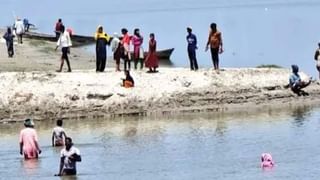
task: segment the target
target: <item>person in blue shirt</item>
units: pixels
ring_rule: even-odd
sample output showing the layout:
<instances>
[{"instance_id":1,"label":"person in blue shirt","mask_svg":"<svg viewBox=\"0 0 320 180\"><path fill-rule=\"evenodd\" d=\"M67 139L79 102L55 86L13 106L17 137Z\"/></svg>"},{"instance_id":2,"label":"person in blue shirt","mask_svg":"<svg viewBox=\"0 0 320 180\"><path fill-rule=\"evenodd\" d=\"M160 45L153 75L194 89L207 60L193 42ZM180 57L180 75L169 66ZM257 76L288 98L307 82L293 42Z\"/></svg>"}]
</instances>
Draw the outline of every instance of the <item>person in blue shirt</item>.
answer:
<instances>
[{"instance_id":1,"label":"person in blue shirt","mask_svg":"<svg viewBox=\"0 0 320 180\"><path fill-rule=\"evenodd\" d=\"M197 40L196 36L192 33L192 29L191 27L187 27L187 32L188 34L186 38L188 45L187 49L188 51L188 55L190 62L190 66L191 70L196 70L194 71L198 70L198 65L196 57L197 44Z\"/></svg>"},{"instance_id":2,"label":"person in blue shirt","mask_svg":"<svg viewBox=\"0 0 320 180\"><path fill-rule=\"evenodd\" d=\"M299 67L297 65L293 65L291 66L292 70L292 74L289 79L289 85L292 91L298 95L307 95L309 94L303 91L301 90L311 84L311 80L310 80L307 82L302 81L300 76L298 72L299 72Z\"/></svg>"}]
</instances>

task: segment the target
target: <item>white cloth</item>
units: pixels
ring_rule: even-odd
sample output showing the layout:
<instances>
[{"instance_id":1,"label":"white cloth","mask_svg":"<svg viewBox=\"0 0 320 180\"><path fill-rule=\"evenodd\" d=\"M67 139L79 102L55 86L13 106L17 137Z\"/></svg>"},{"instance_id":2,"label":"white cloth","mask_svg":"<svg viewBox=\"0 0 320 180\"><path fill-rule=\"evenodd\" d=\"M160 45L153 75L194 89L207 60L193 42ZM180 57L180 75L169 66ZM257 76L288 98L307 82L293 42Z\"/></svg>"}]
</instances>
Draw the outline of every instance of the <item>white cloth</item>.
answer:
<instances>
[{"instance_id":1,"label":"white cloth","mask_svg":"<svg viewBox=\"0 0 320 180\"><path fill-rule=\"evenodd\" d=\"M76 154L80 156L80 151L79 149L72 146L68 152L65 148L61 150L61 157L64 157L64 169L72 169L76 170L76 161L73 161L69 160L69 157L74 154Z\"/></svg>"},{"instance_id":2,"label":"white cloth","mask_svg":"<svg viewBox=\"0 0 320 180\"><path fill-rule=\"evenodd\" d=\"M54 138L57 140L63 140L63 133L65 132L63 128L58 126L53 129Z\"/></svg>"},{"instance_id":3,"label":"white cloth","mask_svg":"<svg viewBox=\"0 0 320 180\"><path fill-rule=\"evenodd\" d=\"M17 35L23 34L25 32L24 27L24 25L22 21L21 20L17 20L15 23L15 28L16 30L15 31Z\"/></svg>"},{"instance_id":4,"label":"white cloth","mask_svg":"<svg viewBox=\"0 0 320 180\"><path fill-rule=\"evenodd\" d=\"M115 37L114 36L111 42L111 46L112 52L115 52L117 49L120 43L120 42L119 38Z\"/></svg>"},{"instance_id":5,"label":"white cloth","mask_svg":"<svg viewBox=\"0 0 320 180\"><path fill-rule=\"evenodd\" d=\"M66 30L63 34L62 32L57 42L57 46L62 47L71 47L72 45L71 39L69 34Z\"/></svg>"}]
</instances>

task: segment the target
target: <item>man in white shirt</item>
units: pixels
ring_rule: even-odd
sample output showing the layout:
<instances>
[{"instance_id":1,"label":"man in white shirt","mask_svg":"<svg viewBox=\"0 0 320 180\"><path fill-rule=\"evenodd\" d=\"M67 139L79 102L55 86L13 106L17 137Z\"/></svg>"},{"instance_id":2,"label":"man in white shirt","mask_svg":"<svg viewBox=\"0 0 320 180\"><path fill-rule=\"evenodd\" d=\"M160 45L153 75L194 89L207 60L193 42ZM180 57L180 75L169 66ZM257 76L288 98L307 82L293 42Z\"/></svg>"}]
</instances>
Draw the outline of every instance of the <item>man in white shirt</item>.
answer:
<instances>
[{"instance_id":1,"label":"man in white shirt","mask_svg":"<svg viewBox=\"0 0 320 180\"><path fill-rule=\"evenodd\" d=\"M68 67L68 72L71 72L71 68L69 60L68 55L70 52L70 48L72 45L71 39L69 33L66 31L64 26L62 24L61 29L61 33L59 38L57 42L56 50L59 48L57 47L61 47L62 49L61 63L60 68L57 72L61 72L63 67L64 61L65 60L66 60Z\"/></svg>"},{"instance_id":2,"label":"man in white shirt","mask_svg":"<svg viewBox=\"0 0 320 180\"><path fill-rule=\"evenodd\" d=\"M52 138L52 146L64 146L66 137L67 137L65 132L62 126L63 124L63 123L62 119L58 119L57 122L57 126L53 129Z\"/></svg>"},{"instance_id":3,"label":"man in white shirt","mask_svg":"<svg viewBox=\"0 0 320 180\"><path fill-rule=\"evenodd\" d=\"M18 43L22 44L23 43L22 41L22 37L25 31L23 21L19 18L18 17L15 23L15 28L14 26L16 34L18 38Z\"/></svg>"},{"instance_id":4,"label":"man in white shirt","mask_svg":"<svg viewBox=\"0 0 320 180\"><path fill-rule=\"evenodd\" d=\"M61 150L61 156L60 163L59 174L56 174L56 176L71 175L76 175L77 173L76 166L76 162L81 162L81 158L79 149L73 147L72 139L69 137L67 137L65 141L65 148Z\"/></svg>"}]
</instances>

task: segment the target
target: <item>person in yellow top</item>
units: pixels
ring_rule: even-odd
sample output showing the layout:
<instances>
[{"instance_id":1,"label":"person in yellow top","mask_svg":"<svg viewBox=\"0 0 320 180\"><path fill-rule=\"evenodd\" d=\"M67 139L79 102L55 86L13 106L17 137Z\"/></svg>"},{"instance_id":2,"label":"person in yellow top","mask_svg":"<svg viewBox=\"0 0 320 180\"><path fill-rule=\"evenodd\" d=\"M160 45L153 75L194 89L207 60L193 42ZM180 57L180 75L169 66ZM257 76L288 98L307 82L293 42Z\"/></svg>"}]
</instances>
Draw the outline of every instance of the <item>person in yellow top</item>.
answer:
<instances>
[{"instance_id":1,"label":"person in yellow top","mask_svg":"<svg viewBox=\"0 0 320 180\"><path fill-rule=\"evenodd\" d=\"M220 55L223 51L223 47L221 31L220 33L219 30L218 32L216 23L212 23L210 26L210 28L208 40L206 46L206 52L210 46L211 54L211 55L214 67L215 70L219 70L219 53Z\"/></svg>"},{"instance_id":2,"label":"person in yellow top","mask_svg":"<svg viewBox=\"0 0 320 180\"><path fill-rule=\"evenodd\" d=\"M98 26L95 36L96 44L96 72L103 72L106 66L107 55L107 51L106 46L110 44L110 36L109 36L103 31L103 27L102 26Z\"/></svg>"}]
</instances>

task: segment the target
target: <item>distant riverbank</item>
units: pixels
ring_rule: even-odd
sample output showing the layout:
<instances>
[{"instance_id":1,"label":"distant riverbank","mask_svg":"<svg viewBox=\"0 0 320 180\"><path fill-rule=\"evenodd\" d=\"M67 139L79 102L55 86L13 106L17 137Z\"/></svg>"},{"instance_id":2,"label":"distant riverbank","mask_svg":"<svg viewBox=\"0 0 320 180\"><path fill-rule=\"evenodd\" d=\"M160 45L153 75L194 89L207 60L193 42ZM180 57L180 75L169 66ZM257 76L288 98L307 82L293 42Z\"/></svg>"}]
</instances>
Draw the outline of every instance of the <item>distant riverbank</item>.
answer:
<instances>
[{"instance_id":1,"label":"distant riverbank","mask_svg":"<svg viewBox=\"0 0 320 180\"><path fill-rule=\"evenodd\" d=\"M97 73L93 71L80 70L70 73L36 72L8 72L0 73L0 121L6 121L11 120L15 121L30 117L40 120L62 118L103 117L125 115L147 115L168 113L197 112L215 111L219 112L247 110L265 106L290 106L303 103L319 103L320 85L316 82L312 83L306 90L311 95L304 97L298 97L283 86L287 84L290 71L286 69L261 69L257 68L241 69L225 69L218 73L210 69L201 69L197 73L184 68L159 68L160 73L150 74L140 71L133 71L132 75L136 83L136 87L127 90L119 85L124 72L116 72L110 68L104 73Z\"/></svg>"}]
</instances>

